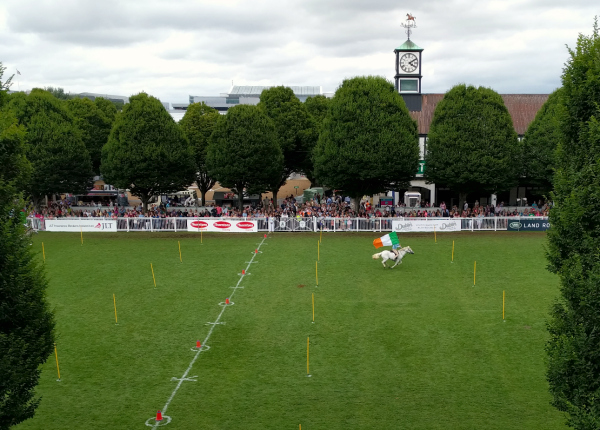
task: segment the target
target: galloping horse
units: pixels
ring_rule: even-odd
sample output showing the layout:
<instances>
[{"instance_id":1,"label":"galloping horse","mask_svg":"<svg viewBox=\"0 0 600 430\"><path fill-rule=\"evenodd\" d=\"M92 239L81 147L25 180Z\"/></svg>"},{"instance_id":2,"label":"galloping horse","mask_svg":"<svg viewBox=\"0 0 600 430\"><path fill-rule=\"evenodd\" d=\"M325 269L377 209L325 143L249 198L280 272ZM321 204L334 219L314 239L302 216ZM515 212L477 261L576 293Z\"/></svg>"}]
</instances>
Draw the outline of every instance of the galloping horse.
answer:
<instances>
[{"instance_id":1,"label":"galloping horse","mask_svg":"<svg viewBox=\"0 0 600 430\"><path fill-rule=\"evenodd\" d=\"M403 257L407 254L415 254L409 246L407 246L398 250L398 255L391 251L386 250L375 254L371 257L376 260L377 259L382 258L382 265L386 268L390 267L385 264L387 260L392 260L397 262L390 268L394 268L397 265L402 262Z\"/></svg>"}]
</instances>

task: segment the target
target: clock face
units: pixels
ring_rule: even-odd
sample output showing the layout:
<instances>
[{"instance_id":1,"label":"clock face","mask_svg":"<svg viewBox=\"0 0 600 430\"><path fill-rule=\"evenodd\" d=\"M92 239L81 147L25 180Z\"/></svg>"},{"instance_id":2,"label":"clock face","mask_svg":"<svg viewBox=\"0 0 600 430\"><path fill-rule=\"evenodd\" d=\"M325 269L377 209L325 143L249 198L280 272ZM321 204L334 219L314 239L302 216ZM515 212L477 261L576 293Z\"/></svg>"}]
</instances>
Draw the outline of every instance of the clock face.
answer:
<instances>
[{"instance_id":1,"label":"clock face","mask_svg":"<svg viewBox=\"0 0 600 430\"><path fill-rule=\"evenodd\" d=\"M407 73L411 73L415 71L418 67L419 63L417 56L411 53L407 53L402 56L399 61L400 65L400 67L403 71Z\"/></svg>"}]
</instances>

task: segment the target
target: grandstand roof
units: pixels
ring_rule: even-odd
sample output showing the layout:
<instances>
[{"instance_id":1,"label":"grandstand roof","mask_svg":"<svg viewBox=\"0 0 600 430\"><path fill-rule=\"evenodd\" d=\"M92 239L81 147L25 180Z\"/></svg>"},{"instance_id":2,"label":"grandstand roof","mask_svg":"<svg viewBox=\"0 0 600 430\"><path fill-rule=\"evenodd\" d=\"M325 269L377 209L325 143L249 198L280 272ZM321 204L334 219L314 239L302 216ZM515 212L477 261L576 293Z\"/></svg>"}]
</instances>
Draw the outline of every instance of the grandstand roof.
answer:
<instances>
[{"instance_id":1,"label":"grandstand roof","mask_svg":"<svg viewBox=\"0 0 600 430\"><path fill-rule=\"evenodd\" d=\"M263 90L268 89L274 86L233 86L227 95L232 96L236 95L249 97L250 96L260 96ZM322 94L322 90L320 86L289 86L292 90L296 96L313 96Z\"/></svg>"},{"instance_id":2,"label":"grandstand roof","mask_svg":"<svg viewBox=\"0 0 600 430\"><path fill-rule=\"evenodd\" d=\"M524 135L529 125L535 118L536 114L549 97L549 94L500 94L511 116L515 130L518 135ZM422 106L421 111L411 111L410 114L418 123L419 134L429 134L429 131L435 109L440 100L444 97L444 94L422 94Z\"/></svg>"}]
</instances>

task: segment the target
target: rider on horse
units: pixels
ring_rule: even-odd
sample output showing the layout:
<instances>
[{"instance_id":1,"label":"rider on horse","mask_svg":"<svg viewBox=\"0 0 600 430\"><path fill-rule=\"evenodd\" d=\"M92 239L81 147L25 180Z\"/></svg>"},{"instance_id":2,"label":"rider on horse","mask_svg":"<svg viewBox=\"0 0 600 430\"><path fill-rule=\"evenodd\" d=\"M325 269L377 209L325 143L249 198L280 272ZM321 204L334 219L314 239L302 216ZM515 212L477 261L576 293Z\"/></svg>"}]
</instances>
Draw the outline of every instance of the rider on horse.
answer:
<instances>
[{"instance_id":1,"label":"rider on horse","mask_svg":"<svg viewBox=\"0 0 600 430\"><path fill-rule=\"evenodd\" d=\"M398 258L399 254L398 248L401 248L401 246L399 243L397 244L392 245L392 251Z\"/></svg>"}]
</instances>

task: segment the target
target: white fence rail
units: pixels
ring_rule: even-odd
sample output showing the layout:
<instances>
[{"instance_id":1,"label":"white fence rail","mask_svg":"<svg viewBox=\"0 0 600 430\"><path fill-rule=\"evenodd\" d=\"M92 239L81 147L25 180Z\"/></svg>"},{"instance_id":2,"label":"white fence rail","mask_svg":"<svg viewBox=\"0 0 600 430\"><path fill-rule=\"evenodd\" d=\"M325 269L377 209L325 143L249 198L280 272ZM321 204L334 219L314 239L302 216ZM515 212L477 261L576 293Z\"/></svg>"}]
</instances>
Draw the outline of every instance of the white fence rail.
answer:
<instances>
[{"instance_id":1,"label":"white fence rail","mask_svg":"<svg viewBox=\"0 0 600 430\"><path fill-rule=\"evenodd\" d=\"M116 221L118 232L146 231L155 232L164 231L177 232L188 231L188 223L195 221L218 220L227 221L231 223L245 221L256 222L258 231L263 232L271 231L278 232L316 232L322 230L328 232L385 232L392 231L393 221L404 223L426 223L430 221L436 221L451 220L460 220L461 231L507 231L508 221L519 217L450 218L334 218L326 217L322 218L312 217L274 218L270 220L266 217L258 218L137 218L72 218L59 218L58 219L72 221L76 229L78 221L87 223L96 222L100 225L106 221ZM28 218L28 226L35 230L43 231L47 229L46 223L50 224L54 220L48 219ZM527 217L528 220L548 221L548 217ZM443 232L442 228L436 231Z\"/></svg>"}]
</instances>

